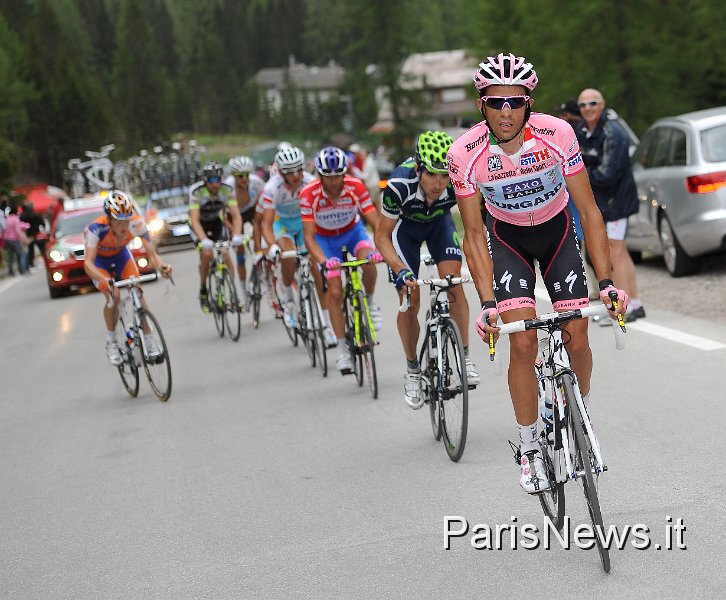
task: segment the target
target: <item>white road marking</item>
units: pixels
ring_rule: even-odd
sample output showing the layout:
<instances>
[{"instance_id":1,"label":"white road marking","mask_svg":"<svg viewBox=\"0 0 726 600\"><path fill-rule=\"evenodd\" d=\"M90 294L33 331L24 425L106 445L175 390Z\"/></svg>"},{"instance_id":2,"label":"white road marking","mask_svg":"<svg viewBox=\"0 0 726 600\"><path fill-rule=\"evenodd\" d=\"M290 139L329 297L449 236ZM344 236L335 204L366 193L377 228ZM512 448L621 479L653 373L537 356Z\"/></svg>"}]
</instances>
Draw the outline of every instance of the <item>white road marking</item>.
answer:
<instances>
[{"instance_id":1,"label":"white road marking","mask_svg":"<svg viewBox=\"0 0 726 600\"><path fill-rule=\"evenodd\" d=\"M638 320L627 324L627 328L659 337L698 349L706 351L721 350L726 349L726 344L718 342L702 337L694 335L653 323L649 321ZM535 296L542 301L550 301L549 295L545 288L535 287Z\"/></svg>"}]
</instances>

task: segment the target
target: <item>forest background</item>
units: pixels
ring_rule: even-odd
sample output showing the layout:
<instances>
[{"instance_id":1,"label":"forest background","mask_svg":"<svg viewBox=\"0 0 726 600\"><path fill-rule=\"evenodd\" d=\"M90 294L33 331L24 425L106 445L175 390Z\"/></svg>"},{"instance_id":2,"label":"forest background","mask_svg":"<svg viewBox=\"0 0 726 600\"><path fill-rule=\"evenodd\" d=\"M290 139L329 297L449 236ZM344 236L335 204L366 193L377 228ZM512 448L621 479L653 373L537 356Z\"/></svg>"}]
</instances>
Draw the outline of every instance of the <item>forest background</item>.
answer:
<instances>
[{"instance_id":1,"label":"forest background","mask_svg":"<svg viewBox=\"0 0 726 600\"><path fill-rule=\"evenodd\" d=\"M68 159L113 142L124 157L146 146L190 134L250 133L266 137L301 135L323 139L339 130L348 105L335 98L323 107L290 102L278 113L272 111L253 82L259 68L287 66L291 56L309 65L325 65L332 59L347 69L340 95L351 96L357 132L363 134L376 119L375 87L386 86L394 103L416 102L399 84L401 62L411 53L463 48L480 58L504 50L526 56L535 66L541 81L536 91L537 109L547 112L585 87L597 87L639 135L658 117L726 104L726 12L718 2L660 0L569 2L551 0L495 2L483 0L267 0L0 0L0 191L29 178L58 184ZM396 136L401 136L417 125L398 118Z\"/></svg>"}]
</instances>

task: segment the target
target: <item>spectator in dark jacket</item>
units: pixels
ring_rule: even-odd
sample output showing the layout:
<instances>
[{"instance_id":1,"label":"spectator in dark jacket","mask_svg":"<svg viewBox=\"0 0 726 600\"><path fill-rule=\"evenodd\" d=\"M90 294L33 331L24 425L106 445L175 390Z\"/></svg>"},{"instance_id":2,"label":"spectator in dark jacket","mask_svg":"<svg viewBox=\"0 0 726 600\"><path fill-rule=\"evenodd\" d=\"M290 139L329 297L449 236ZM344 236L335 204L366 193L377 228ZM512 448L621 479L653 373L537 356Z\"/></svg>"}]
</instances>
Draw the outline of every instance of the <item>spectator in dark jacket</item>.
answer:
<instances>
[{"instance_id":1,"label":"spectator in dark jacket","mask_svg":"<svg viewBox=\"0 0 726 600\"><path fill-rule=\"evenodd\" d=\"M21 221L25 222L28 226L26 233L28 239L27 258L27 268L33 268L35 259L35 247L37 247L42 257L45 251L45 239L42 234L45 224L43 217L34 210L33 205L28 203L23 206L23 211L20 217Z\"/></svg>"},{"instance_id":2,"label":"spectator in dark jacket","mask_svg":"<svg viewBox=\"0 0 726 600\"><path fill-rule=\"evenodd\" d=\"M617 121L608 119L605 109L605 101L600 91L593 89L584 89L578 97L578 105L583 118L575 130L596 202L603 215L608 235L613 278L617 287L626 291L631 298L625 320L630 321L645 317L645 312L638 294L635 268L625 243L628 217L638 211L638 199L629 156L629 137Z\"/></svg>"}]
</instances>

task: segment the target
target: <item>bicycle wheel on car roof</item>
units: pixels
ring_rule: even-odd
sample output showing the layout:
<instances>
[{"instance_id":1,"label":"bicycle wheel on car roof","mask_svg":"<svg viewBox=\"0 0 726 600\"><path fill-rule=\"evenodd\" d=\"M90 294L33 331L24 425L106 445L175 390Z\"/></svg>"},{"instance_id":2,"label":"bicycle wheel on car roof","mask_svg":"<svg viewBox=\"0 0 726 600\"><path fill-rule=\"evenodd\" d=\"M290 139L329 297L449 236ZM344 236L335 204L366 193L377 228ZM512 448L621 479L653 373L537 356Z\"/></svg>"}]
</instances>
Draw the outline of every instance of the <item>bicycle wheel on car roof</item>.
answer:
<instances>
[{"instance_id":1,"label":"bicycle wheel on car roof","mask_svg":"<svg viewBox=\"0 0 726 600\"><path fill-rule=\"evenodd\" d=\"M232 274L229 269L225 269L223 273L224 299L225 301L223 305L226 330L229 336L232 341L238 341L240 336L241 328L241 312L236 288Z\"/></svg>"},{"instance_id":2,"label":"bicycle wheel on car roof","mask_svg":"<svg viewBox=\"0 0 726 600\"><path fill-rule=\"evenodd\" d=\"M151 388L160 401L167 401L170 397L172 386L172 376L169 355L163 334L157 320L151 312L142 308L139 312L140 333L143 337L140 348L143 365Z\"/></svg>"},{"instance_id":3,"label":"bicycle wheel on car roof","mask_svg":"<svg viewBox=\"0 0 726 600\"><path fill-rule=\"evenodd\" d=\"M225 326L224 313L222 309L224 302L224 298L223 281L221 275L218 273L215 265L211 265L207 285L210 304L211 304L211 311L213 315L216 328L220 337L223 337L225 333Z\"/></svg>"},{"instance_id":4,"label":"bicycle wheel on car roof","mask_svg":"<svg viewBox=\"0 0 726 600\"><path fill-rule=\"evenodd\" d=\"M454 462L458 462L463 454L466 442L468 426L468 388L462 339L457 324L451 319L445 318L441 324L442 356L442 387L440 391L439 400L442 404L442 422L444 445L449 458Z\"/></svg>"},{"instance_id":5,"label":"bicycle wheel on car roof","mask_svg":"<svg viewBox=\"0 0 726 600\"><path fill-rule=\"evenodd\" d=\"M584 430L579 408L576 402L571 405L570 420L574 431L575 439L576 471L583 486L583 490L592 524L595 530L596 543L603 568L606 573L610 573L610 560L608 548L602 543L601 536L604 532L604 526L595 478L594 479L588 440ZM601 535L596 534L599 528Z\"/></svg>"},{"instance_id":6,"label":"bicycle wheel on car roof","mask_svg":"<svg viewBox=\"0 0 726 600\"><path fill-rule=\"evenodd\" d=\"M139 387L139 369L136 360L136 355L133 348L134 343L133 338L134 334L133 330L129 330L131 337L127 337L127 328L121 316L117 321L116 330L116 336L122 358L122 362L117 368L123 384L130 396L135 397L138 395Z\"/></svg>"}]
</instances>

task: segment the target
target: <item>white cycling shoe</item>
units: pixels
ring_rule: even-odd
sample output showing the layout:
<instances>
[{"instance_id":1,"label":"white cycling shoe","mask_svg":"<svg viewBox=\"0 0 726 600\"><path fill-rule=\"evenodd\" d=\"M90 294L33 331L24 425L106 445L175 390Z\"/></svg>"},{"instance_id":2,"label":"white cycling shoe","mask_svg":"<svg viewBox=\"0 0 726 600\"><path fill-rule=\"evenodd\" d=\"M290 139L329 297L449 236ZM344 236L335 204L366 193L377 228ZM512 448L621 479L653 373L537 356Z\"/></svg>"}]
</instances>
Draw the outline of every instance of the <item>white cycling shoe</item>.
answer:
<instances>
[{"instance_id":1,"label":"white cycling shoe","mask_svg":"<svg viewBox=\"0 0 726 600\"><path fill-rule=\"evenodd\" d=\"M295 321L293 301L283 303L283 317L285 325L290 329L293 329L295 326Z\"/></svg>"},{"instance_id":2,"label":"white cycling shoe","mask_svg":"<svg viewBox=\"0 0 726 600\"><path fill-rule=\"evenodd\" d=\"M109 361L111 365L116 366L121 365L122 361L122 357L118 345L116 341L111 342L107 340L106 345L106 353Z\"/></svg>"},{"instance_id":3,"label":"white cycling shoe","mask_svg":"<svg viewBox=\"0 0 726 600\"><path fill-rule=\"evenodd\" d=\"M521 454L520 461L521 470L520 483L521 487L529 494L537 494L549 489L550 485L540 449L534 449Z\"/></svg>"},{"instance_id":4,"label":"white cycling shoe","mask_svg":"<svg viewBox=\"0 0 726 600\"><path fill-rule=\"evenodd\" d=\"M336 362L336 369L341 372L342 375L347 375L353 373L353 361L351 356L347 348L343 351L342 351Z\"/></svg>"},{"instance_id":5,"label":"white cycling shoe","mask_svg":"<svg viewBox=\"0 0 726 600\"><path fill-rule=\"evenodd\" d=\"M404 375L404 399L407 405L416 411L424 405L424 400L422 393L421 377L422 377L420 370L416 372L408 371L408 369Z\"/></svg>"},{"instance_id":6,"label":"white cycling shoe","mask_svg":"<svg viewBox=\"0 0 726 600\"><path fill-rule=\"evenodd\" d=\"M369 310L371 318L372 323L375 331L380 331L382 328L383 321L380 307L376 304L370 303L369 306Z\"/></svg>"},{"instance_id":7,"label":"white cycling shoe","mask_svg":"<svg viewBox=\"0 0 726 600\"><path fill-rule=\"evenodd\" d=\"M325 326L323 330L324 338L326 346L328 349L336 347L338 342L337 338L334 332L331 327Z\"/></svg>"},{"instance_id":8,"label":"white cycling shoe","mask_svg":"<svg viewBox=\"0 0 726 600\"><path fill-rule=\"evenodd\" d=\"M480 382L480 376L472 360L469 356L465 356L465 364L467 380L470 385L478 385Z\"/></svg>"},{"instance_id":9,"label":"white cycling shoe","mask_svg":"<svg viewBox=\"0 0 726 600\"><path fill-rule=\"evenodd\" d=\"M160 362L163 355L163 353L154 337L144 335L144 342L147 358L151 363Z\"/></svg>"}]
</instances>

